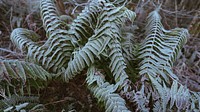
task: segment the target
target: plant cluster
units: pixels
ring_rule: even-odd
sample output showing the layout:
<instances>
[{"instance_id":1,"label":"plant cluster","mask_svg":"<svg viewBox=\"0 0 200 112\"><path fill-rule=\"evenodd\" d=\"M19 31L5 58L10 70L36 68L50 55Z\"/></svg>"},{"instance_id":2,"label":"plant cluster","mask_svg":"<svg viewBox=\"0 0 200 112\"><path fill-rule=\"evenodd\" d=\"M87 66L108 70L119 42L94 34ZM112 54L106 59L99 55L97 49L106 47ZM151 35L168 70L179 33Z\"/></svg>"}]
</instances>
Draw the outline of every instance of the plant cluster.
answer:
<instances>
[{"instance_id":1,"label":"plant cluster","mask_svg":"<svg viewBox=\"0 0 200 112\"><path fill-rule=\"evenodd\" d=\"M47 39L44 44L36 43L41 37L33 31L22 28L17 28L12 31L10 38L13 43L22 51L26 54L26 61L14 60L0 60L0 76L1 96L5 99L0 102L0 104L4 103L2 110L7 111L24 109L29 103L31 104L32 100L22 100L23 104L10 103L8 99L13 99L12 94L24 96L24 92L28 92L31 96L31 88L39 89L45 87L47 82L53 79L62 79L67 82L86 71L87 76L86 81L89 89L101 104L102 102L107 112L115 112L120 111L128 112L132 109L125 104L128 102L134 103L137 107L136 111L196 111L200 110L200 93L192 91L180 83L179 79L172 69L173 65L183 46L186 42L189 35L188 30L183 28L178 28L167 30L162 26L160 13L159 15L160 6L148 14L145 30L145 39L139 44L135 39L133 25L130 25L131 29L126 31L126 22L133 24L136 14L124 6L128 3L124 0L90 0L82 11L71 24L65 23L58 14L53 0L41 0L40 5L40 12ZM41 108L41 106L35 105L31 109ZM133 85L137 83L140 84L135 89Z\"/></svg>"}]
</instances>

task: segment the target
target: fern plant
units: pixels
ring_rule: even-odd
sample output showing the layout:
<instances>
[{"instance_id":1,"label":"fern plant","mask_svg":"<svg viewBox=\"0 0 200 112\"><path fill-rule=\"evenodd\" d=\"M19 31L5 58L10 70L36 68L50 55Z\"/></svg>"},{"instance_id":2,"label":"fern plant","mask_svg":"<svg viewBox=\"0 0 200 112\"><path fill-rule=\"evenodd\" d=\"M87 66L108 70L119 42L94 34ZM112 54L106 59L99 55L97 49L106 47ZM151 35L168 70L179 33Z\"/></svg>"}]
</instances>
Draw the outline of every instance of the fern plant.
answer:
<instances>
[{"instance_id":1,"label":"fern plant","mask_svg":"<svg viewBox=\"0 0 200 112\"><path fill-rule=\"evenodd\" d=\"M145 29L146 29L146 35L147 35L144 41L141 46L138 59L139 58L140 58L144 59L140 62L140 74L141 76L149 78L152 84L152 89L156 91L153 92L149 91L152 95L152 97L155 97L155 93L159 96L159 97L153 100L155 103L153 109L153 111L166 111L173 110L172 107L176 107L176 109L174 110L180 111L187 110L187 111L191 110L195 111L200 109L199 108L198 106L197 109L193 107L194 105L199 104L199 100L194 101L193 99L193 95L194 93L180 83L178 83L178 77L174 74L172 70L173 62L174 62L182 47L186 42L187 38L189 34L187 30L182 28L177 28L170 30L165 30L161 22L161 18L158 12L159 12L159 8L154 11L150 13L147 19L148 22ZM171 87L167 87L167 85L172 85ZM148 88L149 88L147 84L146 86ZM169 102L170 99L170 104Z\"/></svg>"},{"instance_id":2,"label":"fern plant","mask_svg":"<svg viewBox=\"0 0 200 112\"><path fill-rule=\"evenodd\" d=\"M70 25L61 20L58 14L53 0L41 0L40 7L42 19L47 38L46 42L42 45L35 43L40 37L32 31L26 29L20 28L13 30L11 37L12 42L20 49L28 55L25 61L11 60L0 60L2 66L0 66L1 85L6 92L11 98L12 94L19 94L23 95L24 87L31 94L30 88L33 87L39 88L50 79L55 77L59 77L63 79L67 82L86 69L87 69L87 77L86 81L89 89L98 100L105 105L105 110L109 112L123 111L126 112L130 111L126 104L126 101L133 102L137 105L137 110L144 111L161 111L176 110L195 111L200 109L200 94L196 92L191 91L180 83L177 76L172 71L173 63L182 47L186 42L187 38L189 35L187 29L177 28L170 30L165 30L161 22L161 17L159 14L159 8L151 12L147 18L145 30L146 37L141 44L134 42L134 35L127 31L123 31L123 27L127 19L132 22L134 21L136 14L125 7L127 2L123 0L116 1L104 0L93 0L89 1L87 6L83 10ZM141 77L141 86L139 90L137 89L134 90L132 84L134 84L139 77ZM18 82L20 85L21 89L18 89ZM121 93L125 94L126 98L125 99ZM150 106L149 102L152 102Z\"/></svg>"},{"instance_id":3,"label":"fern plant","mask_svg":"<svg viewBox=\"0 0 200 112\"><path fill-rule=\"evenodd\" d=\"M33 88L37 90L46 87L47 83L47 80L51 80L51 79L54 75L49 73L40 66L39 66L35 64L17 60L0 60L0 78L1 76L0 85L0 96L4 98L0 101L0 110L3 111L12 111L29 110L34 109L32 110L41 109L44 107L40 104L39 105L39 100L38 96L29 96L31 95L31 91Z\"/></svg>"},{"instance_id":4,"label":"fern plant","mask_svg":"<svg viewBox=\"0 0 200 112\"><path fill-rule=\"evenodd\" d=\"M35 110L43 110L44 108L45 107L41 104L39 104L39 97L33 96L21 96L13 95L9 98L6 98L2 100L0 100L0 110L5 112L16 111L20 111L33 110L37 111Z\"/></svg>"}]
</instances>

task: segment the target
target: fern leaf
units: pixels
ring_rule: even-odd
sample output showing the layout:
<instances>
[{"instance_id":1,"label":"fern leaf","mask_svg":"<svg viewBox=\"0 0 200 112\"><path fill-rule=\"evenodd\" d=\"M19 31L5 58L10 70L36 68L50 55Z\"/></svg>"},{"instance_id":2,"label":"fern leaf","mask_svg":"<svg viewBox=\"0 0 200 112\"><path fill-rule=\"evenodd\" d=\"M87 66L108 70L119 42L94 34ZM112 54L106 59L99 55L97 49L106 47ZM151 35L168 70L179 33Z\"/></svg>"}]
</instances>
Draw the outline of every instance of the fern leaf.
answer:
<instances>
[{"instance_id":1,"label":"fern leaf","mask_svg":"<svg viewBox=\"0 0 200 112\"><path fill-rule=\"evenodd\" d=\"M45 28L47 35L48 39L43 46L41 46L43 49L47 49L44 54L44 58L41 58L41 60L39 60L39 64L40 64L45 67L44 68L54 72L55 73L61 72L61 67L66 68L72 52L74 48L74 43L76 43L78 42L69 36L69 32L66 31L65 26L62 22L58 16L55 5L52 0L42 0L40 5L42 20L43 20L43 24Z\"/></svg>"},{"instance_id":2,"label":"fern leaf","mask_svg":"<svg viewBox=\"0 0 200 112\"><path fill-rule=\"evenodd\" d=\"M110 53L107 55L109 56L111 61L109 66L113 75L115 79L116 83L118 83L121 85L123 85L124 81L128 78L128 76L125 71L126 66L124 57L123 57L121 45L121 40L122 38L120 33L120 28L119 28L121 24L124 24L124 19L127 18L131 20L132 22L135 18L135 13L123 7L115 8L112 4L108 4L106 8L110 11L108 13L104 14L103 15L102 13L103 17L102 20L106 21L104 20L110 21L104 25L109 24L107 25L112 24L109 32L111 32L111 35L107 34L110 39L111 37L111 40L108 45L108 48L107 48ZM108 16L104 16L104 15L108 14L106 15ZM119 16L116 16L117 15Z\"/></svg>"},{"instance_id":3,"label":"fern leaf","mask_svg":"<svg viewBox=\"0 0 200 112\"><path fill-rule=\"evenodd\" d=\"M110 67L112 68L112 70L111 70L114 74L116 81L119 82L119 77L121 78L120 83L122 84L124 80L128 77L125 72L124 70L125 66L124 60L122 54L120 40L121 38L119 32L120 31L119 26L119 20L121 20L126 17L133 19L135 17L135 13L126 10L126 8L121 7L117 8L112 5L113 4L108 3L104 3L104 8L103 6L102 12L98 19L98 23L94 32L95 34L91 37L90 38L84 47L75 55L73 60L69 63L68 67L65 73L65 79L69 78L70 79L83 69L86 66L82 66L81 70L77 68L79 67L80 69L81 65L85 65L89 66L94 63L94 58L96 57L100 58L99 57L105 49L110 49L111 54L109 55L112 56ZM86 62L81 64L78 60L81 60L81 62ZM97 46L95 50L93 46ZM96 55L95 52L99 52ZM118 69L120 69L120 72L118 72ZM114 40L118 42L116 42L112 41ZM118 57L120 57L119 60L118 59L117 61ZM108 44L111 43L113 44Z\"/></svg>"},{"instance_id":4,"label":"fern leaf","mask_svg":"<svg viewBox=\"0 0 200 112\"><path fill-rule=\"evenodd\" d=\"M46 31L47 37L51 37L50 36L55 30L56 29L60 29L64 28L64 27L61 20L60 19L57 13L57 12L54 2L53 4L53 0L41 0L40 5L41 19L42 17L44 27Z\"/></svg>"},{"instance_id":5,"label":"fern leaf","mask_svg":"<svg viewBox=\"0 0 200 112\"><path fill-rule=\"evenodd\" d=\"M68 32L69 32L69 34L73 39L77 40L82 43L80 44L84 44L88 41L88 37L89 38L93 35L94 31L95 28L97 23L97 19L102 9L103 5L102 3L96 0L93 0L87 4L89 5L85 7L82 11L72 23Z\"/></svg>"},{"instance_id":6,"label":"fern leaf","mask_svg":"<svg viewBox=\"0 0 200 112\"><path fill-rule=\"evenodd\" d=\"M44 57L47 57L48 59L43 58L41 61L44 66L54 72L60 72L60 70L58 70L62 67L66 68L67 66L67 64L71 56L72 51L73 53L74 46L72 45L70 37L68 36L67 35L64 31L60 29L60 30L54 32L54 34L52 34L52 37L54 37L51 42L47 42L48 44L44 43L46 44L42 46L42 48L46 48L47 45L49 46L45 52L44 55ZM49 41L48 39L47 41Z\"/></svg>"},{"instance_id":7,"label":"fern leaf","mask_svg":"<svg viewBox=\"0 0 200 112\"><path fill-rule=\"evenodd\" d=\"M117 42L113 40L112 40L110 45L109 43L109 46L111 50L111 51L109 55L109 56L111 59L110 65L109 65L111 69L111 71L113 74L116 82L123 81L120 83L124 83L123 82L127 77L128 79L128 77L125 71L126 66L125 61L122 54L120 43L117 40Z\"/></svg>"},{"instance_id":8,"label":"fern leaf","mask_svg":"<svg viewBox=\"0 0 200 112\"><path fill-rule=\"evenodd\" d=\"M158 15L158 10L154 10L156 11L151 12L148 17L148 22L146 28L146 34L147 36L145 40L142 44L142 46L140 50L140 54L139 58L145 59L139 64L141 65L140 68L141 69L140 74L146 74L151 75L154 77L161 75L164 80L169 83L169 78L175 79L176 80L178 79L176 75L172 72L171 68L175 58L182 47L183 43L185 43L188 33L187 35L187 30L184 29L180 31L180 29L176 35L177 36L172 37L173 31L171 31L171 32L171 36L166 36L170 34L165 33L168 32L163 27L161 23L161 18L159 14Z\"/></svg>"},{"instance_id":9,"label":"fern leaf","mask_svg":"<svg viewBox=\"0 0 200 112\"><path fill-rule=\"evenodd\" d=\"M105 30L103 31L99 30L105 34L110 42L106 42L109 44L103 46L109 46L105 49L108 49L108 52L111 52L107 55L110 57L111 61L109 67L110 67L115 79L115 81L121 83L121 85L123 84L125 79L128 78L128 77L125 71L124 70L126 67L125 61L122 54L122 50L120 40L121 40L120 29L120 24L124 24L123 23L124 18L128 18L132 20L133 21L135 17L135 13L123 7L116 7L112 4L108 3L106 3L104 9L103 7L103 12L99 19L99 26L96 27L99 29ZM97 38L102 35L99 35L95 38ZM103 25L103 26L101 25L102 23Z\"/></svg>"},{"instance_id":10,"label":"fern leaf","mask_svg":"<svg viewBox=\"0 0 200 112\"><path fill-rule=\"evenodd\" d=\"M179 53L179 52L183 46L186 42L187 41L187 37L189 37L189 34L187 29L180 28L176 28L174 29L173 29L165 33L165 38L164 38L166 43L170 46L170 51L168 55L169 55L169 58L167 59L168 63L168 66L171 67L173 66L173 62L175 61L177 56Z\"/></svg>"},{"instance_id":11,"label":"fern leaf","mask_svg":"<svg viewBox=\"0 0 200 112\"><path fill-rule=\"evenodd\" d=\"M83 48L75 53L74 52L74 57L72 61L69 62L68 67L66 70L65 75L65 80L67 81L73 77L78 73L83 70L87 65L88 67L95 62L95 57L98 57L100 60L100 56L98 55L98 51L99 52L104 41L106 41L106 38L102 39L104 38L98 38L100 39L92 40L90 42L90 39Z\"/></svg>"},{"instance_id":12,"label":"fern leaf","mask_svg":"<svg viewBox=\"0 0 200 112\"><path fill-rule=\"evenodd\" d=\"M36 41L41 37L34 32L23 28L17 28L13 30L10 37L11 41L22 51L25 50L27 51L29 46L39 46L33 41Z\"/></svg>"},{"instance_id":13,"label":"fern leaf","mask_svg":"<svg viewBox=\"0 0 200 112\"><path fill-rule=\"evenodd\" d=\"M10 85L5 85L8 86L16 85L11 83L13 83L13 80L20 81L22 81L22 83L20 84L22 88L26 86L24 85L27 85L29 81L31 81L35 82L35 84L39 83L40 81L44 81L44 82L51 79L53 76L53 74L51 74L46 71L40 66L31 63L23 62L25 61L11 60L0 60L0 76L4 82L5 81ZM39 84L38 86L33 83L31 84L34 84L29 86L35 86L37 89L43 87L43 86Z\"/></svg>"},{"instance_id":14,"label":"fern leaf","mask_svg":"<svg viewBox=\"0 0 200 112\"><path fill-rule=\"evenodd\" d=\"M88 69L87 76L88 74L87 81L89 88L96 98L98 98L99 102L104 102L106 110L106 112L130 112L125 105L125 100L118 95L117 93L112 93L116 91L117 87L116 85L111 85L107 82L104 82L104 79L102 79L102 75L101 73L96 71L94 66L92 66Z\"/></svg>"},{"instance_id":15,"label":"fern leaf","mask_svg":"<svg viewBox=\"0 0 200 112\"><path fill-rule=\"evenodd\" d=\"M39 104L39 97L33 96L22 96L12 95L12 96L6 99L4 99L0 100L0 111L10 110L11 112L11 110L20 111L22 104L26 104L25 103L28 105L24 105L23 109L30 110L35 106Z\"/></svg>"},{"instance_id":16,"label":"fern leaf","mask_svg":"<svg viewBox=\"0 0 200 112\"><path fill-rule=\"evenodd\" d=\"M175 105L176 107L179 111L184 110L188 107L189 104L190 106L192 96L191 95L188 89L182 85L178 84L178 82L177 81L173 81L171 88L166 87L165 83L163 81L163 85L161 84L155 79L151 76L150 75L150 79L157 90L161 98L160 105L162 105L162 110L165 111L166 111L169 105L170 109L172 109ZM156 109L156 106L155 107Z\"/></svg>"},{"instance_id":17,"label":"fern leaf","mask_svg":"<svg viewBox=\"0 0 200 112\"><path fill-rule=\"evenodd\" d=\"M34 62L43 66L46 70L50 70L52 72L56 73L61 72L61 68L64 67L64 68L67 67L67 64L71 56L71 54L74 48L71 42L71 39L70 39L65 36L66 35L66 31L60 30L59 32L58 30L54 31L51 36L55 38L50 41L52 42L47 42L42 46L40 46L33 42L31 39L35 40L39 38L39 36L35 33L32 31L21 28L17 28L12 32L11 37L12 42L22 50L24 50L29 53L27 53L27 57L29 61ZM48 43L48 47L47 49L47 45Z\"/></svg>"}]
</instances>

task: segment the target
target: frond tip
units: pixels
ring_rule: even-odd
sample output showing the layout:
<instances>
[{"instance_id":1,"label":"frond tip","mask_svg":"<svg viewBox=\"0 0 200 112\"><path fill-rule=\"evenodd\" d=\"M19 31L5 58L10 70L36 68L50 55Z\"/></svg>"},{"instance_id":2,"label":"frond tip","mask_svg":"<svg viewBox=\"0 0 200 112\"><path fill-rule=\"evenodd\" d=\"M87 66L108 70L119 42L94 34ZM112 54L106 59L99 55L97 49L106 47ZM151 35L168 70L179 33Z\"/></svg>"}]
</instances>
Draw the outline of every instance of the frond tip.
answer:
<instances>
[{"instance_id":1,"label":"frond tip","mask_svg":"<svg viewBox=\"0 0 200 112\"><path fill-rule=\"evenodd\" d=\"M183 46L183 45L186 41L188 36L188 32L186 29L182 29L178 28L170 31L165 30L161 22L161 18L157 10L153 11L149 15L147 20L148 22L146 26L146 35L147 35L140 49L140 54L139 58L143 59L140 64L140 70L141 68L140 74L143 75L143 74L152 75L153 77L157 77L159 75L167 82L169 83L169 78L177 80L179 78L172 72L171 68L179 52Z\"/></svg>"},{"instance_id":2,"label":"frond tip","mask_svg":"<svg viewBox=\"0 0 200 112\"><path fill-rule=\"evenodd\" d=\"M31 46L35 46L38 47L38 45L34 42L36 41L41 38L40 37L39 35L38 35L34 32L33 31L22 28L17 28L13 30L10 37L11 41L22 51L25 50L25 52L27 52L29 47Z\"/></svg>"}]
</instances>

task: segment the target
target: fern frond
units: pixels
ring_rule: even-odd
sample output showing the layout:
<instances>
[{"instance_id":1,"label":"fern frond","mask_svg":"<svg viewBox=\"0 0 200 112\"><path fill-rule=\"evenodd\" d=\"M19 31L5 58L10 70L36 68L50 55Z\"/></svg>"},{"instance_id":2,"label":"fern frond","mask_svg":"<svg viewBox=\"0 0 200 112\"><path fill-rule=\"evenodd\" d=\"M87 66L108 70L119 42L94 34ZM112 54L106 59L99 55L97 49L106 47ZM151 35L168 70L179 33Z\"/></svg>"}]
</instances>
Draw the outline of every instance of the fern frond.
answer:
<instances>
[{"instance_id":1,"label":"fern frond","mask_svg":"<svg viewBox=\"0 0 200 112\"><path fill-rule=\"evenodd\" d=\"M33 43L32 39L34 40L35 38L35 40L39 38L39 36L34 32L33 31L22 28L17 28L12 31L11 36L10 38L13 43L21 50L26 52L27 53L27 57L29 60L30 61L38 63L42 60L45 53L46 49L42 48L34 42Z\"/></svg>"},{"instance_id":2,"label":"fern frond","mask_svg":"<svg viewBox=\"0 0 200 112\"><path fill-rule=\"evenodd\" d=\"M41 37L34 32L33 31L22 28L17 28L13 30L10 37L11 41L22 51L26 50L27 53L29 46L34 46L38 47L38 45L33 41L36 41Z\"/></svg>"},{"instance_id":3,"label":"fern frond","mask_svg":"<svg viewBox=\"0 0 200 112\"><path fill-rule=\"evenodd\" d=\"M104 82L104 79L101 77L103 76L100 72L96 71L94 66L92 66L88 69L87 76L88 74L87 79L88 86L91 92L93 93L96 98L98 98L99 102L104 102L106 110L106 112L130 112L125 105L126 104L124 99L120 97L117 93L113 93L116 91L117 87L116 85L111 85L107 82Z\"/></svg>"},{"instance_id":4,"label":"fern frond","mask_svg":"<svg viewBox=\"0 0 200 112\"><path fill-rule=\"evenodd\" d=\"M41 17L43 21L43 25L45 30L46 30L46 34L48 38L49 37L50 39L50 35L57 29L64 29L64 25L60 19L54 3L53 0L41 0L40 5L40 9Z\"/></svg>"},{"instance_id":5,"label":"fern frond","mask_svg":"<svg viewBox=\"0 0 200 112\"><path fill-rule=\"evenodd\" d=\"M43 24L45 28L47 35L48 39L42 47L42 48L47 49L44 54L44 57L38 62L45 68L56 73L61 72L61 67L66 68L72 52L74 48L75 45L74 44L78 42L69 36L69 32L67 32L65 28L65 24L63 24L58 15L55 5L52 0L42 0L40 5L42 20L43 20Z\"/></svg>"},{"instance_id":6,"label":"fern frond","mask_svg":"<svg viewBox=\"0 0 200 112\"><path fill-rule=\"evenodd\" d=\"M145 95L145 87L146 86L142 85L141 89L135 93L134 91L134 95L133 100L137 105L137 110L139 110L143 112L149 112L150 108L148 106L149 100L150 98L146 96Z\"/></svg>"},{"instance_id":7,"label":"fern frond","mask_svg":"<svg viewBox=\"0 0 200 112\"><path fill-rule=\"evenodd\" d=\"M120 40L121 42L120 25L124 23L124 19L127 18L133 21L135 17L135 13L129 10L124 7L116 7L112 4L111 3L107 3L103 9L103 12L99 19L99 26L97 26L98 29L102 29L103 31L100 30L102 34L97 36L96 38L100 38L100 36L105 35L108 38L106 44L102 45L104 46L108 46L101 50L102 52L105 48L109 51L108 56L110 58L110 62L111 61L109 66L114 77L116 82L120 83L121 86L124 82L124 80L128 78L128 77L124 69L126 68L126 66L124 58L122 54L122 50ZM102 24L104 25L101 25ZM104 31L104 34L103 33Z\"/></svg>"},{"instance_id":8,"label":"fern frond","mask_svg":"<svg viewBox=\"0 0 200 112\"><path fill-rule=\"evenodd\" d=\"M104 10L102 14L99 19L99 26L96 27L101 30L98 32L104 32L104 33L100 35L100 34L96 37L94 38L100 38L100 36L105 36L108 38L106 42L106 44L104 44L101 51L103 51L105 48L109 50L107 51L111 53L108 54L108 56L111 60L110 65L111 71L113 74L115 78L115 81L118 82L120 81L121 85L122 84L124 80L128 77L124 71L125 67L126 69L124 59L122 55L120 40L121 39L119 31L119 20L122 20L120 15L122 15L124 14L121 7L119 8L114 7L112 4L106 3L108 4L105 4ZM104 23L104 25L102 26L100 25Z\"/></svg>"},{"instance_id":9,"label":"fern frond","mask_svg":"<svg viewBox=\"0 0 200 112\"><path fill-rule=\"evenodd\" d=\"M162 84L156 79L151 76L150 77L151 81L153 85L154 85L158 92L160 96L161 100L160 102L159 102L162 108L158 109L164 111L165 111L169 108L170 109L175 106L179 111L184 110L190 105L192 96L191 95L188 89L182 85L179 86L178 82L177 81L173 81L171 88L168 88L163 81L163 84ZM155 107L156 108L158 107L156 105L157 105L159 104L156 104Z\"/></svg>"},{"instance_id":10,"label":"fern frond","mask_svg":"<svg viewBox=\"0 0 200 112\"><path fill-rule=\"evenodd\" d=\"M22 50L26 50L24 51L27 52L27 57L29 61L34 62L41 65L47 70L49 70L55 73L61 71L60 67L66 67L71 55L71 53L73 50L74 49L70 41L63 35L59 35L61 33L54 33L57 37L59 36L59 38L56 38L52 40L50 44L48 49L44 46L40 46L38 45L30 39L36 40L40 37L35 33L32 31L26 29L20 28L18 28L14 30L13 31L10 38L11 38L12 42Z\"/></svg>"},{"instance_id":11,"label":"fern frond","mask_svg":"<svg viewBox=\"0 0 200 112\"><path fill-rule=\"evenodd\" d=\"M169 64L167 65L170 67L171 67L173 66L173 62L175 62L177 55L178 57L179 52L183 46L187 41L187 39L189 36L188 30L183 28L177 28L173 29L167 32L165 32L165 38L164 36L165 43L169 45L170 47L170 51L168 55L169 55L169 59L167 59Z\"/></svg>"},{"instance_id":12,"label":"fern frond","mask_svg":"<svg viewBox=\"0 0 200 112\"><path fill-rule=\"evenodd\" d=\"M30 110L35 106L39 104L39 97L33 96L22 96L12 95L12 96L6 99L4 99L0 100L0 111L6 111L4 110L13 111L19 111L21 110L20 105L21 105L25 103L28 105L24 105L26 106L22 108L25 110Z\"/></svg>"},{"instance_id":13,"label":"fern frond","mask_svg":"<svg viewBox=\"0 0 200 112\"><path fill-rule=\"evenodd\" d=\"M99 55L104 55L103 52L106 49L112 53L107 55L112 57L110 66L112 69L111 71L113 72L117 83L118 81L119 83L119 76L120 78L120 83L122 84L124 80L128 77L125 72L124 70L125 66L124 60L122 54L120 41L121 39L119 31L120 31L119 26L120 22L124 19L121 18L125 18L127 17L131 19L134 19L135 15L136 14L130 11L127 11L127 9L122 7L118 8L109 3L104 3L104 8L103 6L102 12L98 19L98 23L94 32L95 34L91 37L90 38L84 47L77 53L75 53L73 60L69 63L68 67L65 73L65 80L67 80L71 78L81 71L86 67L85 65L89 66L94 63L94 58L97 57L99 58ZM118 69L122 70L119 73ZM117 66L115 70L113 69ZM97 54L94 53L98 52L97 53Z\"/></svg>"},{"instance_id":14,"label":"fern frond","mask_svg":"<svg viewBox=\"0 0 200 112\"><path fill-rule=\"evenodd\" d=\"M110 4L108 4L107 7L110 7L108 8L106 9L110 12L107 13L103 15L105 15L108 14L101 20L105 20L110 21L105 24L106 25L112 24L109 32L111 33L111 35L107 34L110 39L111 37L110 43L109 41L108 46L107 48L109 53L108 56L109 57L111 61L109 66L116 82L116 83L120 83L118 84L122 85L125 83L125 79L129 78L125 71L126 66L124 57L123 57L121 45L121 40L122 38L120 32L120 26L125 23L125 18L127 18L132 21L134 21L135 17L135 13L131 11L124 7L120 7L118 8L114 7ZM111 8L110 9L110 11L107 9ZM117 15L119 16L116 16ZM110 19L111 18L113 19Z\"/></svg>"},{"instance_id":15,"label":"fern frond","mask_svg":"<svg viewBox=\"0 0 200 112\"><path fill-rule=\"evenodd\" d=\"M145 59L140 63L141 65L140 70L141 68L140 74L146 74L155 76L158 74L159 74L168 82L169 82L169 78L162 72L160 72L158 68L162 67L162 63L164 63L164 59L166 58L165 54L167 53L165 49L168 49L168 47L163 41L163 37L162 39L163 33L163 27L161 23L160 16L157 11L155 11L151 12L148 17L148 22L146 26L146 33L147 37L146 38L142 44L141 50L139 58Z\"/></svg>"},{"instance_id":16,"label":"fern frond","mask_svg":"<svg viewBox=\"0 0 200 112\"><path fill-rule=\"evenodd\" d=\"M88 67L95 62L96 59L95 59L97 56L99 60L100 58L99 54L102 44L103 46L104 40L105 42L107 38L99 38L95 40L91 40L89 39L88 43L86 43L84 47L80 50L76 52L74 52L74 55L73 60L68 63L68 68L66 69L65 76L65 80L68 81L68 80L73 78L76 74L83 70L84 68L88 66Z\"/></svg>"},{"instance_id":17,"label":"fern frond","mask_svg":"<svg viewBox=\"0 0 200 112\"><path fill-rule=\"evenodd\" d=\"M48 47L47 51L45 53L44 57L47 57L48 59L43 58L42 63L45 67L46 68L52 70L50 71L58 72L62 72L59 70L61 67L66 68L68 64L67 64L71 56L72 51L73 51L75 46L77 46L78 41L85 41L93 34L93 30L91 24L93 24L93 26L95 22L98 15L100 8L99 3L94 1L95 2L91 2L88 7L86 7L78 17L73 21L69 30L70 31L66 31L59 27L51 28L53 33L49 37L53 39L48 39L46 43L42 46L45 47L43 48ZM43 13L49 13L46 9L46 8L41 6L41 9L45 8L44 9L42 12ZM44 19L44 21L47 21L44 23L47 23L51 25L52 24L47 22L49 21ZM52 7L54 5L51 1ZM44 6L46 6L45 3ZM51 5L49 6L50 8L51 6ZM94 22L94 23L92 23L90 22ZM51 11L54 12L56 11ZM56 22L55 23L57 26ZM53 22L52 25L54 24Z\"/></svg>"},{"instance_id":18,"label":"fern frond","mask_svg":"<svg viewBox=\"0 0 200 112\"><path fill-rule=\"evenodd\" d=\"M88 6L87 5L83 11L82 9L82 11L72 23L68 32L67 33L71 40L70 40L74 47L79 42L80 42L84 44L86 43L84 42L89 40L87 39L92 36L94 30L93 29L95 26L97 19L98 16L100 12L102 6L101 6L102 4L97 1L93 1L89 3ZM71 54L70 54L74 48L71 46L69 42L62 42L66 44L66 47L64 50L63 54L58 55L58 56L56 54L57 59L60 59L65 58L60 62L65 62L64 60L65 59L70 59ZM52 41L50 45L50 46L52 45L54 46L49 48L52 48L46 52L51 53L53 52L51 51L55 51L58 49L53 50L53 47L57 45L56 42ZM79 68L80 69L75 72L81 71L85 66L82 66L82 68L79 67ZM58 66L62 66L66 67L67 64L65 63L65 64L61 64ZM90 49L95 53L96 48ZM67 58L65 57L58 57L60 56L65 56L63 55L67 55ZM93 52L87 52L90 54L89 56L90 58L91 54ZM62 47L58 45L58 48L62 48ZM64 44L61 45L64 47ZM67 52L65 51L70 50ZM60 33L59 37L61 35ZM68 46L67 43L68 43L69 43ZM57 38L59 38L58 36ZM96 43L98 43L97 41ZM89 46L91 46L90 44ZM50 53L49 55L51 55ZM65 61L67 62L69 61ZM94 43L95 45L95 42ZM87 47L86 48L87 50Z\"/></svg>"},{"instance_id":19,"label":"fern frond","mask_svg":"<svg viewBox=\"0 0 200 112\"><path fill-rule=\"evenodd\" d=\"M19 81L20 88L23 89L25 87L33 86L34 87L37 89L44 87L45 83L43 84L40 82L45 82L49 80L53 77L53 74L51 74L46 71L40 66L30 63L22 61L14 60L0 60L0 76L2 81L7 81L5 82L9 85L1 85L6 87L5 88L5 89L7 88L6 86L10 86L15 88L14 84L15 82L18 83ZM23 94L23 90L22 93L20 94ZM29 89L28 87L27 89ZM8 89L7 91L9 91Z\"/></svg>"},{"instance_id":20,"label":"fern frond","mask_svg":"<svg viewBox=\"0 0 200 112\"><path fill-rule=\"evenodd\" d=\"M111 68L111 71L113 74L116 82L120 82L121 84L125 81L124 80L128 78L128 76L125 71L126 66L125 61L123 57L121 49L121 45L119 41L113 40L112 40L109 45L109 49L111 50L109 56L111 60L109 67Z\"/></svg>"},{"instance_id":21,"label":"fern frond","mask_svg":"<svg viewBox=\"0 0 200 112\"><path fill-rule=\"evenodd\" d=\"M69 30L69 35L73 38L77 40L83 44L84 44L88 41L88 37L89 38L94 34L94 30L96 26L97 22L97 19L99 15L102 10L103 4L97 0L92 0L92 1L88 3L88 4L77 17L72 23Z\"/></svg>"},{"instance_id":22,"label":"fern frond","mask_svg":"<svg viewBox=\"0 0 200 112\"><path fill-rule=\"evenodd\" d=\"M183 43L185 43L185 42L187 38L187 33L184 33L178 32L175 37L171 37L166 35L166 31L163 27L161 23L161 18L158 12L158 10L154 10L156 11L151 12L148 17L148 23L146 27L146 33L147 37L146 38L142 44L142 46L140 49L140 54L139 58L143 59L140 64L141 65L140 68L141 69L140 74L142 75L144 74L151 75L154 77L161 75L164 80L169 83L169 78L175 79L177 80L178 79L176 75L172 72L171 68L175 58L182 47ZM188 32L184 29L183 30L184 32Z\"/></svg>"},{"instance_id":23,"label":"fern frond","mask_svg":"<svg viewBox=\"0 0 200 112\"><path fill-rule=\"evenodd\" d=\"M46 44L46 43L40 48L46 48L47 46L48 45L48 47L43 56L42 60L40 60L41 65L42 65L49 70L57 73L62 71L60 70L62 67L65 68L67 67L67 64L70 59L72 53L74 49L74 45L73 47L71 40L69 36L67 36L66 32L64 30L58 29L60 30L56 30L51 36L55 38L50 41L51 42L47 42L48 44Z\"/></svg>"}]
</instances>

